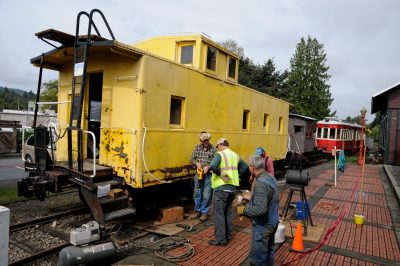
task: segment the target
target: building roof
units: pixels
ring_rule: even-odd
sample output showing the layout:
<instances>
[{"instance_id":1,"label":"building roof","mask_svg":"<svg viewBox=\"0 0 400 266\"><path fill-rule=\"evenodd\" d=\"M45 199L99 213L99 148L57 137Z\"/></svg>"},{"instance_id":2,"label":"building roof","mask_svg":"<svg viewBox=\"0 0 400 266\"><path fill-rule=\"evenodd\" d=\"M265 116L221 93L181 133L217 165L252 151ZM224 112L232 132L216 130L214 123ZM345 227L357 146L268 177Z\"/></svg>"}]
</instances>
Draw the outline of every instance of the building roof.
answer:
<instances>
[{"instance_id":1,"label":"building roof","mask_svg":"<svg viewBox=\"0 0 400 266\"><path fill-rule=\"evenodd\" d=\"M371 104L371 114L373 114L386 108L387 104L387 101L388 93L392 90L396 88L400 88L400 82L398 82L373 95L372 97Z\"/></svg>"},{"instance_id":2,"label":"building roof","mask_svg":"<svg viewBox=\"0 0 400 266\"><path fill-rule=\"evenodd\" d=\"M311 117L303 116L298 114L290 113L289 116L291 116L301 118L307 120L309 120L316 121L317 119Z\"/></svg>"}]
</instances>

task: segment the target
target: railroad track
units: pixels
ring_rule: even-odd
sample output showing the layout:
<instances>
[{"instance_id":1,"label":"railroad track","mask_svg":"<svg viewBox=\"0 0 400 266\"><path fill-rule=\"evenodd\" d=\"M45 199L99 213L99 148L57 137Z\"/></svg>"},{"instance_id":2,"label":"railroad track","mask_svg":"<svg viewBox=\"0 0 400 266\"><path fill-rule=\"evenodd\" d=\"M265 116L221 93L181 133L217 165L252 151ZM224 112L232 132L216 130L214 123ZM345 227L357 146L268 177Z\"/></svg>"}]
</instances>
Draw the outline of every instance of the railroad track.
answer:
<instances>
[{"instance_id":1,"label":"railroad track","mask_svg":"<svg viewBox=\"0 0 400 266\"><path fill-rule=\"evenodd\" d=\"M10 227L9 248L9 265L26 265L58 253L62 249L70 245L69 233L73 229L80 226L86 220L90 220L91 216L90 211L86 208L79 208L32 220L11 225Z\"/></svg>"}]
</instances>

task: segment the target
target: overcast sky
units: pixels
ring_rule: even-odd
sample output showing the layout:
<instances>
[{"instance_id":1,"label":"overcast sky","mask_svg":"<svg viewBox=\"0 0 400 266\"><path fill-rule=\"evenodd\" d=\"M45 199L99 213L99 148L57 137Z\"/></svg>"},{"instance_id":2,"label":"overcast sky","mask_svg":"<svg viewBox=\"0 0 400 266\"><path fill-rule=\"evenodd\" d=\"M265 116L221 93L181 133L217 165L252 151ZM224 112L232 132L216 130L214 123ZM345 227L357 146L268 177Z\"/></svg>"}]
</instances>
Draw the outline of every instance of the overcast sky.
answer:
<instances>
[{"instance_id":1,"label":"overcast sky","mask_svg":"<svg viewBox=\"0 0 400 266\"><path fill-rule=\"evenodd\" d=\"M118 41L129 43L155 36L187 32L203 32L218 42L230 38L236 40L244 49L244 54L260 65L270 58L274 59L278 70L282 71L289 68L290 60L301 37L311 36L324 45L331 78L329 82L334 101L330 108L336 110L339 118L359 115L362 107L368 108L368 119L370 123L374 116L370 114L372 95L400 81L400 0L329 0L277 0L243 1L231 0L227 1L153 0L136 1L121 0L87 1L0 0L0 53L1 59L0 86L36 91L38 74L38 68L31 66L29 60L52 48L34 36L36 32L51 28L74 34L77 12L99 8L105 15ZM56 72L46 71L44 81L56 78ZM97 25L101 24L100 18L96 16Z\"/></svg>"}]
</instances>

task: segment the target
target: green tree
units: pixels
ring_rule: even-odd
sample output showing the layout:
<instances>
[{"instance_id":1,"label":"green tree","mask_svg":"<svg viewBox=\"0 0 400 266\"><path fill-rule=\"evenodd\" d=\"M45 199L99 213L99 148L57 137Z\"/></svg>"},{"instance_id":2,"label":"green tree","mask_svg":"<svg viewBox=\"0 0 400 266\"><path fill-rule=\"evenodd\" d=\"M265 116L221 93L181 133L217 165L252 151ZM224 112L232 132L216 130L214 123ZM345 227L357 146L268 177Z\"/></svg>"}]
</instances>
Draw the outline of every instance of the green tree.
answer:
<instances>
[{"instance_id":1,"label":"green tree","mask_svg":"<svg viewBox=\"0 0 400 266\"><path fill-rule=\"evenodd\" d=\"M308 36L307 40L301 38L300 42L297 44L295 53L290 61L290 71L288 76L289 96L289 100L294 104L293 109L300 114L318 119L323 119L324 117L331 116L331 112L329 107L333 100L330 90L330 86L328 83L330 76L328 73L329 68L326 64L327 56L324 50L324 46L315 39Z\"/></svg>"},{"instance_id":2,"label":"green tree","mask_svg":"<svg viewBox=\"0 0 400 266\"><path fill-rule=\"evenodd\" d=\"M49 81L44 83L43 86L40 96L40 101L45 102L56 102L58 98L58 80L51 80ZM57 110L57 105L53 104L49 105L43 105L42 108L44 109Z\"/></svg>"},{"instance_id":3,"label":"green tree","mask_svg":"<svg viewBox=\"0 0 400 266\"><path fill-rule=\"evenodd\" d=\"M239 65L238 82L242 85L259 91L275 97L283 99L287 99L288 92L288 88L286 84L286 81L288 74L287 70L282 73L276 69L275 63L273 59L269 59L262 65L256 64L249 58L244 56L244 50L236 41L232 39L227 40L220 43L220 44L229 50L235 52L240 56Z\"/></svg>"},{"instance_id":4,"label":"green tree","mask_svg":"<svg viewBox=\"0 0 400 266\"><path fill-rule=\"evenodd\" d=\"M351 123L361 125L362 122L361 115L358 115L354 117L347 116L345 120L342 120L347 123Z\"/></svg>"}]
</instances>

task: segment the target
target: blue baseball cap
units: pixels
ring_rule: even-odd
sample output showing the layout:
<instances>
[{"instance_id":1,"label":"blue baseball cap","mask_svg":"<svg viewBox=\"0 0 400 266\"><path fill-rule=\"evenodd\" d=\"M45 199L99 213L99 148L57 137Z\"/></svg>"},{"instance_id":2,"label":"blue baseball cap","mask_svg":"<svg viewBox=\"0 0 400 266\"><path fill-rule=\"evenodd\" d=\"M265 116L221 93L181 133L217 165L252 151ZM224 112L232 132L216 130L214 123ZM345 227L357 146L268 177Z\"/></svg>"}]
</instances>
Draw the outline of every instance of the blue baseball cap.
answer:
<instances>
[{"instance_id":1,"label":"blue baseball cap","mask_svg":"<svg viewBox=\"0 0 400 266\"><path fill-rule=\"evenodd\" d=\"M264 150L262 147L258 147L257 149L256 147L255 154L255 155L259 155L262 156L265 151Z\"/></svg>"}]
</instances>

